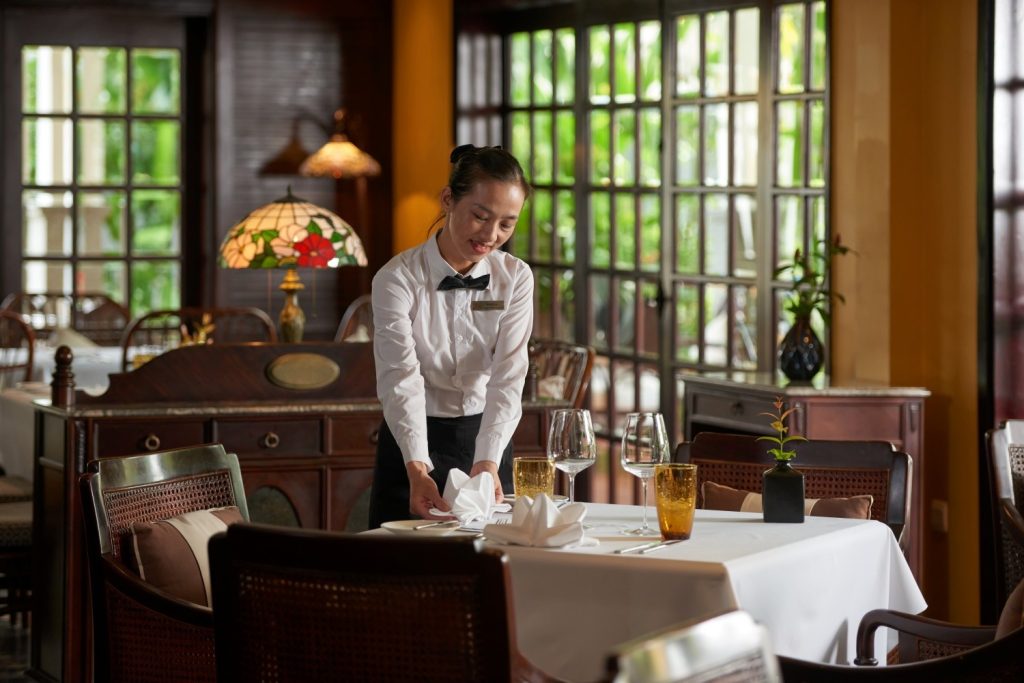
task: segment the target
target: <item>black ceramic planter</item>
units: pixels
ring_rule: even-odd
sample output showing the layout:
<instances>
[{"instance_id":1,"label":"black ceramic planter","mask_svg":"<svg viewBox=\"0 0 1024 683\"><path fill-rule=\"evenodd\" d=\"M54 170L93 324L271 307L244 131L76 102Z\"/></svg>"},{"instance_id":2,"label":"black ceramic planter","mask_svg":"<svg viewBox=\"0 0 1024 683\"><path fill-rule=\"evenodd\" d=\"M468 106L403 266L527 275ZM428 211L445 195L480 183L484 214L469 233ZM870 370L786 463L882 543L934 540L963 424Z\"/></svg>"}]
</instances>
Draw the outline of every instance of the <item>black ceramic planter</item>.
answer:
<instances>
[{"instance_id":1,"label":"black ceramic planter","mask_svg":"<svg viewBox=\"0 0 1024 683\"><path fill-rule=\"evenodd\" d=\"M823 344L812 329L809 318L801 316L796 318L793 325L784 337L779 347L779 367L788 379L792 381L808 381L814 377L822 366L824 359L824 351Z\"/></svg>"},{"instance_id":2,"label":"black ceramic planter","mask_svg":"<svg viewBox=\"0 0 1024 683\"><path fill-rule=\"evenodd\" d=\"M763 476L763 513L765 522L780 523L804 523L804 475L791 467L787 461L777 461L776 466L766 471Z\"/></svg>"}]
</instances>

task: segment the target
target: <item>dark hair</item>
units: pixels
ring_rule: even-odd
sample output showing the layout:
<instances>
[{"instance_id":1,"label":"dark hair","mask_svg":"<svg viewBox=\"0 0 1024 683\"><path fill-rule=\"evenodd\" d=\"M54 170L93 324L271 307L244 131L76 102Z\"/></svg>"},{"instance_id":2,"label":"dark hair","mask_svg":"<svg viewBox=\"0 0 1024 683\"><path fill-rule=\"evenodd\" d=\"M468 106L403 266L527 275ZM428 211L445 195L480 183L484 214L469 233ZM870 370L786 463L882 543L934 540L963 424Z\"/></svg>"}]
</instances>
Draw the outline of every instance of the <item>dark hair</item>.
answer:
<instances>
[{"instance_id":1,"label":"dark hair","mask_svg":"<svg viewBox=\"0 0 1024 683\"><path fill-rule=\"evenodd\" d=\"M471 191L474 186L481 181L492 180L518 184L524 192L524 198L529 198L532 193L532 187L526 179L523 169L516 158L500 146L486 147L477 147L471 144L464 144L454 148L450 155L451 170L448 183L452 193L452 199L456 202ZM445 215L442 211L428 229L428 234L440 223L444 220Z\"/></svg>"},{"instance_id":2,"label":"dark hair","mask_svg":"<svg viewBox=\"0 0 1024 683\"><path fill-rule=\"evenodd\" d=\"M492 180L518 184L528 199L532 191L521 166L515 157L500 146L488 147L476 147L470 143L454 148L450 155L451 169L448 184L452 191L453 200L457 201L470 192L474 185L481 181Z\"/></svg>"}]
</instances>

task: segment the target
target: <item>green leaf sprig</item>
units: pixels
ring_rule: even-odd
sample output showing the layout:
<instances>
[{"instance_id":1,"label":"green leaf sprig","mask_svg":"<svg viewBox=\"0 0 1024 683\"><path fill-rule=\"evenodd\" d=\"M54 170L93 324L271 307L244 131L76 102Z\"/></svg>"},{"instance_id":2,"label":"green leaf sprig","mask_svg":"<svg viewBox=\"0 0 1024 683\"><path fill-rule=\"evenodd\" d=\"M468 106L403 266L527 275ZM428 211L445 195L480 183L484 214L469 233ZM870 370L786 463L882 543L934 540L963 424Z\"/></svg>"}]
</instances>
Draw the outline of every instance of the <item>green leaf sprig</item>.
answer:
<instances>
[{"instance_id":1,"label":"green leaf sprig","mask_svg":"<svg viewBox=\"0 0 1024 683\"><path fill-rule=\"evenodd\" d=\"M763 412L762 415L772 418L771 427L777 432L779 436L761 436L756 439L774 442L777 446L767 451L773 455L776 461L788 461L794 458L796 454L794 450L786 450L786 444L793 441L807 441L805 437L797 435L788 435L789 429L785 424L786 419L796 408L792 408L783 411L784 404L781 396L777 396L773 404L776 409L776 413Z\"/></svg>"},{"instance_id":2,"label":"green leaf sprig","mask_svg":"<svg viewBox=\"0 0 1024 683\"><path fill-rule=\"evenodd\" d=\"M836 235L832 241L822 239L815 243L810 253L806 253L797 248L790 263L781 263L774 273L774 279L791 283L791 293L785 304L785 308L795 316L807 318L815 311L819 313L826 325L830 323L831 302L832 298L845 302L844 296L831 290L831 263L834 256L844 255L852 251L849 247L841 243L840 235Z\"/></svg>"}]
</instances>

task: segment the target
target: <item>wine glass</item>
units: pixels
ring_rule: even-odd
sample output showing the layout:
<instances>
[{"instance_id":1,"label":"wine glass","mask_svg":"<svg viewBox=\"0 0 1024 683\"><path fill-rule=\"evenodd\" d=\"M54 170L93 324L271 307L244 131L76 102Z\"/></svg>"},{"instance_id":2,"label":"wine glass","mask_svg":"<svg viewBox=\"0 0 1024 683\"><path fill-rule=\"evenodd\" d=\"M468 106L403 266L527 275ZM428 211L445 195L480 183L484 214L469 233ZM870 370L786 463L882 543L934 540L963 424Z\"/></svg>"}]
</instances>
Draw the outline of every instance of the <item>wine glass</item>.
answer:
<instances>
[{"instance_id":1,"label":"wine glass","mask_svg":"<svg viewBox=\"0 0 1024 683\"><path fill-rule=\"evenodd\" d=\"M653 535L660 532L648 525L647 512L647 482L655 473L655 468L658 464L669 461L669 450L667 434L663 418L660 413L631 413L626 416L621 449L621 464L626 471L640 478L642 485L642 506L643 514L641 527L623 533L635 535Z\"/></svg>"},{"instance_id":2,"label":"wine glass","mask_svg":"<svg viewBox=\"0 0 1024 683\"><path fill-rule=\"evenodd\" d=\"M569 409L560 409L554 411L549 432L547 450L549 459L553 460L556 468L566 473L569 478L569 502L574 503L574 479L577 473L594 464L596 457L596 440L589 410Z\"/></svg>"}]
</instances>

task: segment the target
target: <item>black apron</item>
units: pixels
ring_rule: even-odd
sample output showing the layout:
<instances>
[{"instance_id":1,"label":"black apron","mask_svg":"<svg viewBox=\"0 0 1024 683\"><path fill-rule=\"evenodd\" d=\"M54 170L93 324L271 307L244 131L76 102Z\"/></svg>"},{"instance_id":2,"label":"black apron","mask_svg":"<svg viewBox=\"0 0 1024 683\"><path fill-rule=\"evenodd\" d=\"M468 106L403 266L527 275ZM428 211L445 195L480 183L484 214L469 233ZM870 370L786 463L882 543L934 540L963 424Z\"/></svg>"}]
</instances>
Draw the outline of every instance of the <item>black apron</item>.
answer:
<instances>
[{"instance_id":1,"label":"black apron","mask_svg":"<svg viewBox=\"0 0 1024 683\"><path fill-rule=\"evenodd\" d=\"M401 450L386 423L382 421L379 434L369 510L369 529L378 528L383 522L408 519L413 516L409 509L409 480ZM434 468L429 474L437 485L439 492L443 494L449 471L453 468L461 469L468 474L474 464L475 442L482 420L482 414L476 415L449 418L443 417L427 417L428 453ZM499 464L498 474L503 490L509 493L513 492L512 475L512 444L510 439Z\"/></svg>"}]
</instances>

